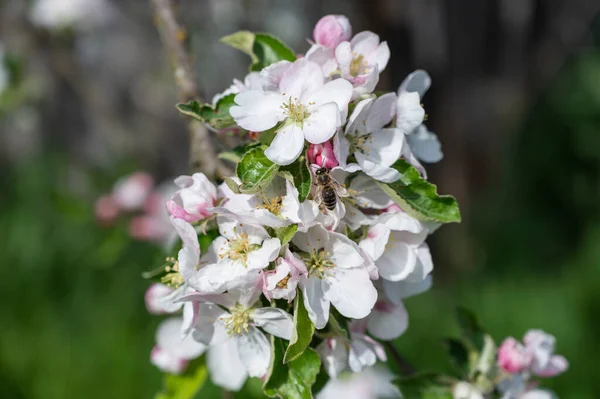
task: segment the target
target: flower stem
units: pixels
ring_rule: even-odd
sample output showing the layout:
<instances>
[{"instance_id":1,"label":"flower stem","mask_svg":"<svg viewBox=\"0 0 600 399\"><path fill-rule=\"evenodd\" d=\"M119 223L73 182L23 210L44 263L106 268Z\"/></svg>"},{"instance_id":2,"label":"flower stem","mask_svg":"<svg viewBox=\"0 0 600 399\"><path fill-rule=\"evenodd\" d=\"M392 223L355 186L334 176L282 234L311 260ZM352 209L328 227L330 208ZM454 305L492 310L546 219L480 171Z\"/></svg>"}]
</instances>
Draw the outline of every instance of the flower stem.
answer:
<instances>
[{"instance_id":1,"label":"flower stem","mask_svg":"<svg viewBox=\"0 0 600 399\"><path fill-rule=\"evenodd\" d=\"M394 346L392 342L388 341L384 342L384 346L391 355L398 367L401 373L405 376L410 376L416 373L415 368L410 364L408 360L403 357Z\"/></svg>"}]
</instances>

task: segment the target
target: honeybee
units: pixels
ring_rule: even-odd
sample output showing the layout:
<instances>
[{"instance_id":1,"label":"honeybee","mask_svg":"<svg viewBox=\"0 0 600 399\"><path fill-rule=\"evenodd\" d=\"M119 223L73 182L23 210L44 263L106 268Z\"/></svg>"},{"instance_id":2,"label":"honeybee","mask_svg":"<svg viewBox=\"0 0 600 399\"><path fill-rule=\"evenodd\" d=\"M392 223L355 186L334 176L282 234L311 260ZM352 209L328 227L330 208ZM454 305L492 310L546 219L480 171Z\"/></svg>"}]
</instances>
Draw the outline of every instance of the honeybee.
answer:
<instances>
[{"instance_id":1,"label":"honeybee","mask_svg":"<svg viewBox=\"0 0 600 399\"><path fill-rule=\"evenodd\" d=\"M349 195L346 189L335 180L330 174L330 170L324 167L321 167L315 170L315 184L316 188L312 197L323 211L323 206L327 209L331 211L335 210L339 198L348 196Z\"/></svg>"}]
</instances>

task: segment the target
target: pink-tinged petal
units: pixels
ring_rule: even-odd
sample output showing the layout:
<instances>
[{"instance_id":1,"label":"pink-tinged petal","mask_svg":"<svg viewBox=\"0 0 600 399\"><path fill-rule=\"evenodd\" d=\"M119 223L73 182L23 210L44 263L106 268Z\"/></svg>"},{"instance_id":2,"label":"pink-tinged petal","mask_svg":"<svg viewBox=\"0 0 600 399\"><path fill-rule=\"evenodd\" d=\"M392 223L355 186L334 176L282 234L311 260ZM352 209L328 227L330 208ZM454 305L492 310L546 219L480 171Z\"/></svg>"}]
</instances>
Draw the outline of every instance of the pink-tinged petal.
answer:
<instances>
[{"instance_id":1,"label":"pink-tinged petal","mask_svg":"<svg viewBox=\"0 0 600 399\"><path fill-rule=\"evenodd\" d=\"M270 65L261 70L260 75L262 82L263 87L265 91L277 91L282 78L284 74L292 63L284 60Z\"/></svg>"},{"instance_id":2,"label":"pink-tinged petal","mask_svg":"<svg viewBox=\"0 0 600 399\"><path fill-rule=\"evenodd\" d=\"M108 225L114 222L118 216L120 211L119 203L112 197L114 196L106 195L97 199L95 206L95 215L97 220L101 223Z\"/></svg>"},{"instance_id":3,"label":"pink-tinged petal","mask_svg":"<svg viewBox=\"0 0 600 399\"><path fill-rule=\"evenodd\" d=\"M383 253L389 239L390 231L389 227L383 224L378 223L374 225L369 228L368 233L366 238L359 243L359 247L369 255L373 261L376 261Z\"/></svg>"},{"instance_id":4,"label":"pink-tinged petal","mask_svg":"<svg viewBox=\"0 0 600 399\"><path fill-rule=\"evenodd\" d=\"M194 359L204 353L206 349L205 345L193 339L192 336L182 337L182 319L175 317L164 320L159 326L156 333L156 342L159 347L176 357L186 360Z\"/></svg>"},{"instance_id":5,"label":"pink-tinged petal","mask_svg":"<svg viewBox=\"0 0 600 399\"><path fill-rule=\"evenodd\" d=\"M335 52L335 57L343 76L350 75L350 65L352 61L353 57L353 50L350 42L342 42L336 47Z\"/></svg>"},{"instance_id":6,"label":"pink-tinged petal","mask_svg":"<svg viewBox=\"0 0 600 399\"><path fill-rule=\"evenodd\" d=\"M305 139L310 143L315 144L320 144L330 139L336 132L337 128L341 125L340 112L338 106L333 102L324 104L312 109L308 118L304 122L301 128Z\"/></svg>"},{"instance_id":7,"label":"pink-tinged petal","mask_svg":"<svg viewBox=\"0 0 600 399\"><path fill-rule=\"evenodd\" d=\"M357 100L360 96L372 93L376 86L379 80L379 76L380 72L377 65L374 65L370 71L365 75L361 75L356 78L352 81L354 88L352 100Z\"/></svg>"},{"instance_id":8,"label":"pink-tinged petal","mask_svg":"<svg viewBox=\"0 0 600 399\"><path fill-rule=\"evenodd\" d=\"M564 356L560 355L553 355L550 359L546 367L542 369L533 369L535 374L540 377L552 377L561 374L567 370L569 366L569 364L567 360Z\"/></svg>"},{"instance_id":9,"label":"pink-tinged petal","mask_svg":"<svg viewBox=\"0 0 600 399\"><path fill-rule=\"evenodd\" d=\"M350 368L353 372L362 372L364 368L372 366L377 362L377 358L374 352L367 343L362 340L355 340L353 339L350 344L350 348L348 358L348 364Z\"/></svg>"},{"instance_id":10,"label":"pink-tinged petal","mask_svg":"<svg viewBox=\"0 0 600 399\"><path fill-rule=\"evenodd\" d=\"M397 98L395 93L386 93L375 100L370 108L366 121L366 132L378 132L391 122L396 112L396 108Z\"/></svg>"},{"instance_id":11,"label":"pink-tinged petal","mask_svg":"<svg viewBox=\"0 0 600 399\"><path fill-rule=\"evenodd\" d=\"M160 241L170 234L170 230L167 223L166 225L163 220L154 216L148 216L147 215L134 217L129 224L129 233L132 238L143 241Z\"/></svg>"},{"instance_id":12,"label":"pink-tinged petal","mask_svg":"<svg viewBox=\"0 0 600 399\"><path fill-rule=\"evenodd\" d=\"M240 359L242 363L245 367L250 377L256 377L261 378L267 373L270 363L271 351L270 344L265 335L254 326L250 325L247 332L234 337L237 342L237 347Z\"/></svg>"},{"instance_id":13,"label":"pink-tinged petal","mask_svg":"<svg viewBox=\"0 0 600 399\"><path fill-rule=\"evenodd\" d=\"M200 248L197 234L193 226L181 219L177 219L171 216L171 222L182 241L183 245L178 254L179 271L184 278L185 279L189 278L196 270L199 261L200 253Z\"/></svg>"},{"instance_id":14,"label":"pink-tinged petal","mask_svg":"<svg viewBox=\"0 0 600 399\"><path fill-rule=\"evenodd\" d=\"M330 48L315 44L307 52L305 57L309 60L318 64L321 68L322 72L325 77L329 77L335 73L338 67L338 65L335 56L335 50Z\"/></svg>"},{"instance_id":15,"label":"pink-tinged petal","mask_svg":"<svg viewBox=\"0 0 600 399\"><path fill-rule=\"evenodd\" d=\"M158 346L154 346L151 352L150 360L152 364L156 366L161 371L173 374L178 375L185 371L189 363L188 360L179 358L171 353L163 349Z\"/></svg>"},{"instance_id":16,"label":"pink-tinged petal","mask_svg":"<svg viewBox=\"0 0 600 399\"><path fill-rule=\"evenodd\" d=\"M291 315L281 309L275 308L260 308L253 311L251 317L257 327L261 328L266 332L277 337L282 338L289 341L291 338L293 326L293 320Z\"/></svg>"},{"instance_id":17,"label":"pink-tinged petal","mask_svg":"<svg viewBox=\"0 0 600 399\"><path fill-rule=\"evenodd\" d=\"M366 317L371 311L377 299L377 292L372 282L366 269L362 268L348 269L340 269L338 268L334 274L327 279L327 283L325 291L325 298L330 301L335 308L345 317L358 319Z\"/></svg>"},{"instance_id":18,"label":"pink-tinged petal","mask_svg":"<svg viewBox=\"0 0 600 399\"><path fill-rule=\"evenodd\" d=\"M363 31L358 33L353 37L351 41L352 49L355 53L360 54L367 56L376 50L380 43L380 39L378 35L372 32L368 31Z\"/></svg>"},{"instance_id":19,"label":"pink-tinged petal","mask_svg":"<svg viewBox=\"0 0 600 399\"><path fill-rule=\"evenodd\" d=\"M211 346L207 353L206 361L210 377L214 384L227 390L236 392L240 390L248 377L246 370L241 362L238 351L236 339L227 339L224 343Z\"/></svg>"},{"instance_id":20,"label":"pink-tinged petal","mask_svg":"<svg viewBox=\"0 0 600 399\"><path fill-rule=\"evenodd\" d=\"M381 277L387 280L394 281L399 281L405 279L414 269L417 259L414 248L403 242L400 242L390 239L390 243L391 243L383 254L376 262Z\"/></svg>"},{"instance_id":21,"label":"pink-tinged petal","mask_svg":"<svg viewBox=\"0 0 600 399\"><path fill-rule=\"evenodd\" d=\"M340 15L328 15L321 18L317 23L313 31L313 37L315 42L328 48L335 48L340 43L351 38L352 34L352 30L350 22L347 17Z\"/></svg>"},{"instance_id":22,"label":"pink-tinged petal","mask_svg":"<svg viewBox=\"0 0 600 399\"><path fill-rule=\"evenodd\" d=\"M325 297L322 280L315 276L306 278L302 281L303 301L309 317L317 329L321 329L325 327L328 321L330 302Z\"/></svg>"},{"instance_id":23,"label":"pink-tinged petal","mask_svg":"<svg viewBox=\"0 0 600 399\"><path fill-rule=\"evenodd\" d=\"M294 61L284 73L279 86L280 90L284 97L300 100L304 104L309 97L323 87L324 83L324 79L322 71L319 65L304 58Z\"/></svg>"},{"instance_id":24,"label":"pink-tinged petal","mask_svg":"<svg viewBox=\"0 0 600 399\"><path fill-rule=\"evenodd\" d=\"M120 208L127 210L133 210L138 209L141 207L154 186L154 181L151 175L144 172L137 172L133 174L120 179L115 185L112 196Z\"/></svg>"},{"instance_id":25,"label":"pink-tinged petal","mask_svg":"<svg viewBox=\"0 0 600 399\"><path fill-rule=\"evenodd\" d=\"M534 390L528 391L519 396L519 399L558 399L556 395L552 392L547 390L535 389Z\"/></svg>"},{"instance_id":26,"label":"pink-tinged petal","mask_svg":"<svg viewBox=\"0 0 600 399\"><path fill-rule=\"evenodd\" d=\"M156 283L153 283L147 290L144 296L145 302L146 307L149 313L154 314L162 314L169 313L162 304L162 300L167 296L173 292L173 290L165 285Z\"/></svg>"},{"instance_id":27,"label":"pink-tinged petal","mask_svg":"<svg viewBox=\"0 0 600 399\"><path fill-rule=\"evenodd\" d=\"M279 129L274 139L269 147L265 151L266 158L279 165L288 165L295 161L299 157L303 150L304 146L304 134L301 128L295 124L289 124Z\"/></svg>"},{"instance_id":28,"label":"pink-tinged petal","mask_svg":"<svg viewBox=\"0 0 600 399\"><path fill-rule=\"evenodd\" d=\"M408 313L403 304L397 305L381 300L376 303L372 312L368 317L368 331L375 338L383 340L392 340L398 338L405 332L408 327Z\"/></svg>"},{"instance_id":29,"label":"pink-tinged petal","mask_svg":"<svg viewBox=\"0 0 600 399\"><path fill-rule=\"evenodd\" d=\"M280 121L284 119L283 111L281 108L284 99L279 93L269 92L265 93L260 91L252 90L236 95L235 100L236 106L232 106L229 112L239 126L247 130L261 132L269 129L273 127Z\"/></svg>"},{"instance_id":30,"label":"pink-tinged petal","mask_svg":"<svg viewBox=\"0 0 600 399\"><path fill-rule=\"evenodd\" d=\"M512 337L508 337L503 341L498 350L497 364L500 368L509 373L513 374L523 372L530 367L533 359L532 354L527 352L524 346L519 343Z\"/></svg>"},{"instance_id":31,"label":"pink-tinged petal","mask_svg":"<svg viewBox=\"0 0 600 399\"><path fill-rule=\"evenodd\" d=\"M310 96L307 100L309 104L313 104L318 107L318 106L333 102L338 106L340 113L342 122L346 120L347 114L348 104L351 98L353 89L351 83L344 79L339 78L325 84L321 89Z\"/></svg>"},{"instance_id":32,"label":"pink-tinged petal","mask_svg":"<svg viewBox=\"0 0 600 399\"><path fill-rule=\"evenodd\" d=\"M419 94L414 92L412 93L403 93L398 97L396 126L405 134L409 134L416 128L423 123L425 112L421 105Z\"/></svg>"},{"instance_id":33,"label":"pink-tinged petal","mask_svg":"<svg viewBox=\"0 0 600 399\"><path fill-rule=\"evenodd\" d=\"M408 75L404 80L400 86L398 90L398 95L400 95L404 92L417 92L421 98L422 98L431 85L431 79L429 75L426 71L422 70L417 70Z\"/></svg>"},{"instance_id":34,"label":"pink-tinged petal","mask_svg":"<svg viewBox=\"0 0 600 399\"><path fill-rule=\"evenodd\" d=\"M327 338L315 348L321 357L323 366L326 371L331 378L335 379L343 372L347 365L348 361L348 348L342 338L336 338Z\"/></svg>"}]
</instances>

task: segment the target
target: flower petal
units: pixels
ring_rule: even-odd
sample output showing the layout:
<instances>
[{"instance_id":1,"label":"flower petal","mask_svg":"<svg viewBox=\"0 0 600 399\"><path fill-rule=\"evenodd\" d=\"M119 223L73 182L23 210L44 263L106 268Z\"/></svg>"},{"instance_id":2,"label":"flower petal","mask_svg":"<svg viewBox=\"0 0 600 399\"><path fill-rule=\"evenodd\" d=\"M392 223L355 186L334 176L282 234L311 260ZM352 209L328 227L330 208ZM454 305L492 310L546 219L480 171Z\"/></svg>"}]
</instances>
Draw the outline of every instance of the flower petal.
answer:
<instances>
[{"instance_id":1,"label":"flower petal","mask_svg":"<svg viewBox=\"0 0 600 399\"><path fill-rule=\"evenodd\" d=\"M268 266L268 264L276 259L278 254L281 247L280 239L276 238L270 238L263 241L262 245L259 249L249 252L247 256L247 270L258 270L263 269Z\"/></svg>"},{"instance_id":2,"label":"flower petal","mask_svg":"<svg viewBox=\"0 0 600 399\"><path fill-rule=\"evenodd\" d=\"M319 65L314 62L310 61L305 58L302 58L292 63L287 69L283 75L279 85L280 91L285 97L289 97L300 100L304 105L306 99L323 87L324 83L324 79L322 71Z\"/></svg>"},{"instance_id":3,"label":"flower petal","mask_svg":"<svg viewBox=\"0 0 600 399\"><path fill-rule=\"evenodd\" d=\"M369 255L373 261L376 261L383 253L387 244L389 239L390 231L389 227L382 223L378 223L370 227L368 231L367 237L359 243L359 247Z\"/></svg>"},{"instance_id":4,"label":"flower petal","mask_svg":"<svg viewBox=\"0 0 600 399\"><path fill-rule=\"evenodd\" d=\"M211 379L214 384L230 391L239 391L242 387L248 376L245 368L241 362L237 347L237 342L233 339L228 339L220 344L211 346L208 351L206 361Z\"/></svg>"},{"instance_id":5,"label":"flower petal","mask_svg":"<svg viewBox=\"0 0 600 399\"><path fill-rule=\"evenodd\" d=\"M334 274L328 278L325 292L325 299L329 300L332 304L343 316L358 319L366 317L371 311L377 299L377 292L370 279L366 268L342 269L338 268Z\"/></svg>"},{"instance_id":6,"label":"flower petal","mask_svg":"<svg viewBox=\"0 0 600 399\"><path fill-rule=\"evenodd\" d=\"M312 275L311 277L303 279L301 284L303 293L303 300L305 308L307 311L310 319L315 325L316 329L321 329L325 327L328 321L330 305L330 302L325 297L322 280Z\"/></svg>"},{"instance_id":7,"label":"flower petal","mask_svg":"<svg viewBox=\"0 0 600 399\"><path fill-rule=\"evenodd\" d=\"M398 97L396 126L405 134L409 134L417 127L422 124L425 114L424 110L420 104L420 98L418 93L403 93Z\"/></svg>"},{"instance_id":8,"label":"flower petal","mask_svg":"<svg viewBox=\"0 0 600 399\"><path fill-rule=\"evenodd\" d=\"M388 167L395 163L400 156L404 145L404 135L400 129L392 128L385 128L373 133L370 137L370 139L365 141L366 152L354 152L358 162L362 167L360 159L366 159L377 165Z\"/></svg>"},{"instance_id":9,"label":"flower petal","mask_svg":"<svg viewBox=\"0 0 600 399\"><path fill-rule=\"evenodd\" d=\"M421 98L422 98L431 85L431 79L429 75L426 71L422 70L416 70L406 77L400 86L398 90L398 95L400 95L404 92L417 92Z\"/></svg>"},{"instance_id":10,"label":"flower petal","mask_svg":"<svg viewBox=\"0 0 600 399\"><path fill-rule=\"evenodd\" d=\"M347 365L348 360L348 350L341 338L328 338L316 347L317 351L321 357L323 366L328 374L332 379L336 379L339 374L343 372Z\"/></svg>"},{"instance_id":11,"label":"flower petal","mask_svg":"<svg viewBox=\"0 0 600 399\"><path fill-rule=\"evenodd\" d=\"M424 280L418 283L407 281L396 281L382 280L383 289L386 296L392 303L399 305L402 303L402 299L417 295L430 289L432 284L432 279L430 275Z\"/></svg>"},{"instance_id":12,"label":"flower petal","mask_svg":"<svg viewBox=\"0 0 600 399\"><path fill-rule=\"evenodd\" d=\"M429 163L435 163L440 161L443 157L443 153L441 149L441 143L435 133L431 132L422 124L417 127L413 133L407 136L407 141L414 156L423 161Z\"/></svg>"},{"instance_id":13,"label":"flower petal","mask_svg":"<svg viewBox=\"0 0 600 399\"><path fill-rule=\"evenodd\" d=\"M303 151L304 145L304 134L301 128L297 125L292 123L282 127L278 131L270 145L265 151L266 158L279 165L288 165L295 161Z\"/></svg>"},{"instance_id":14,"label":"flower petal","mask_svg":"<svg viewBox=\"0 0 600 399\"><path fill-rule=\"evenodd\" d=\"M236 105L231 107L229 111L231 115L239 126L247 130L258 132L262 132L271 128L284 119L284 115L281 106L284 99L279 93L269 92L265 93L261 91L251 90L236 95L235 100Z\"/></svg>"},{"instance_id":15,"label":"flower petal","mask_svg":"<svg viewBox=\"0 0 600 399\"><path fill-rule=\"evenodd\" d=\"M367 319L368 321L367 327L370 334L377 339L386 340L392 340L397 338L403 334L408 327L408 312L402 303L395 305L384 301L376 303L374 309Z\"/></svg>"},{"instance_id":16,"label":"flower petal","mask_svg":"<svg viewBox=\"0 0 600 399\"><path fill-rule=\"evenodd\" d=\"M237 347L240 359L242 363L245 367L250 377L263 377L267 372L270 364L271 350L269 342L263 333L254 326L250 325L246 333L234 337L237 342Z\"/></svg>"},{"instance_id":17,"label":"flower petal","mask_svg":"<svg viewBox=\"0 0 600 399\"><path fill-rule=\"evenodd\" d=\"M259 308L252 312L252 319L256 326L260 327L268 333L277 337L289 340L291 339L293 325L293 321L291 315L281 309L275 308Z\"/></svg>"},{"instance_id":18,"label":"flower petal","mask_svg":"<svg viewBox=\"0 0 600 399\"><path fill-rule=\"evenodd\" d=\"M400 173L396 169L386 166L377 164L366 158L362 153L356 152L355 156L360 167L364 172L366 174L376 180L381 181L387 183L391 183L397 181L400 177Z\"/></svg>"},{"instance_id":19,"label":"flower petal","mask_svg":"<svg viewBox=\"0 0 600 399\"><path fill-rule=\"evenodd\" d=\"M375 100L370 108L366 122L366 132L378 132L391 122L395 114L396 110L397 97L396 97L395 93L386 93Z\"/></svg>"},{"instance_id":20,"label":"flower petal","mask_svg":"<svg viewBox=\"0 0 600 399\"><path fill-rule=\"evenodd\" d=\"M310 116L303 122L302 130L304 137L309 143L316 144L322 143L330 139L335 133L337 129L341 124L340 111L335 102L330 102L311 109Z\"/></svg>"},{"instance_id":21,"label":"flower petal","mask_svg":"<svg viewBox=\"0 0 600 399\"><path fill-rule=\"evenodd\" d=\"M370 31L363 31L358 33L353 37L351 41L352 49L355 53L360 54L367 56L376 51L380 43L380 39L378 35Z\"/></svg>"},{"instance_id":22,"label":"flower petal","mask_svg":"<svg viewBox=\"0 0 600 399\"><path fill-rule=\"evenodd\" d=\"M177 317L165 319L159 326L156 333L156 342L159 347L176 357L187 360L196 358L206 351L206 345L203 344L193 339L192 336L182 337L182 319Z\"/></svg>"},{"instance_id":23,"label":"flower petal","mask_svg":"<svg viewBox=\"0 0 600 399\"><path fill-rule=\"evenodd\" d=\"M325 84L322 89L318 91L309 97L308 103L314 103L314 105L319 106L332 102L334 102L338 106L340 113L342 122L346 120L347 114L348 104L351 98L353 89L351 83L344 79L339 78Z\"/></svg>"}]
</instances>

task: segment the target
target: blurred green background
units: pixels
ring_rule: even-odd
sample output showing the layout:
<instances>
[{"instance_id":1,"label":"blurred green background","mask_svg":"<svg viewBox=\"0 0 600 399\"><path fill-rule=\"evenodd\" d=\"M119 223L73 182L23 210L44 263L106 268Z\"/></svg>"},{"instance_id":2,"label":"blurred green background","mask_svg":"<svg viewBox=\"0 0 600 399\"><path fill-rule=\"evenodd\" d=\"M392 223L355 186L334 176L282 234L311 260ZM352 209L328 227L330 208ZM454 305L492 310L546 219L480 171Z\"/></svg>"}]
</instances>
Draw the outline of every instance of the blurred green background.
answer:
<instances>
[{"instance_id":1,"label":"blurred green background","mask_svg":"<svg viewBox=\"0 0 600 399\"><path fill-rule=\"evenodd\" d=\"M565 355L572 365L567 373L546 383L563 399L592 399L600 397L596 365L600 350L600 68L600 30L595 7L584 1L505 1L409 2L281 2L183 1L203 91L212 94L227 86L233 77L242 77L247 60L217 46L217 37L240 28L271 30L301 49L319 15L335 12L349 14L356 30L373 29L390 42L392 60L379 86L393 90L414 67L426 67L433 76L434 86L425 98L429 126L440 135L446 159L430 168L430 178L445 193L455 194L462 205L464 224L443 228L431 238L435 266L433 291L406 301L412 319L408 332L396 342L400 351L420 369L450 370L440 339L458 332L452 316L456 304L472 308L497 341L509 336L521 337L528 328L540 328L557 336L557 352ZM115 18L109 28L53 30L32 26L25 3L8 0L0 9L0 30L5 48L20 59L22 78L1 104L0 249L2 264L0 315L0 397L4 399L149 398L161 387L161 374L148 362L159 318L147 315L142 298L148 284L140 273L160 265L164 256L158 247L130 239L125 222L106 229L94 220L94 201L121 176L141 168L151 171L159 181L186 172L186 139L182 122L172 107L175 96L168 65L152 25L151 14L145 2L109 3ZM257 385L249 384L237 397L260 397ZM198 397L220 397L220 392L208 384ZM469 6L472 16L459 11Z\"/></svg>"}]
</instances>

